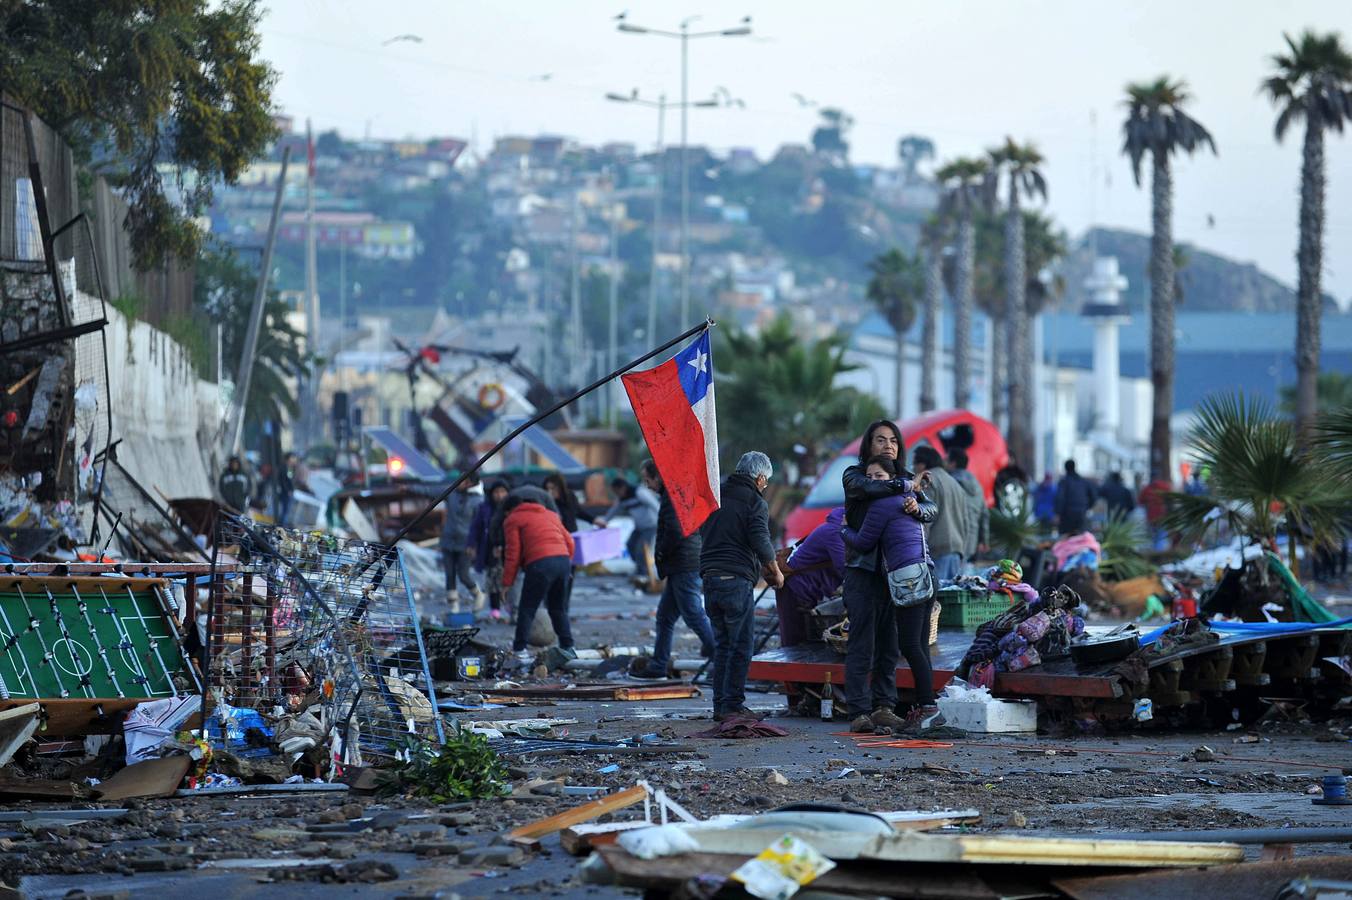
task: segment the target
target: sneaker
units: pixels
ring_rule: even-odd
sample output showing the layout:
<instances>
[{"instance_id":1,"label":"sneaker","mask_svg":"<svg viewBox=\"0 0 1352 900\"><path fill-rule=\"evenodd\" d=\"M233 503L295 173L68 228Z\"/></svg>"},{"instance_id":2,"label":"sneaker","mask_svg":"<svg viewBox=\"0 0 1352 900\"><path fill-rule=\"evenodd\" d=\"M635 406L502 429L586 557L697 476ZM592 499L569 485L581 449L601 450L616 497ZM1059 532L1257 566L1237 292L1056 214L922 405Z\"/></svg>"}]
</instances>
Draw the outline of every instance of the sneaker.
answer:
<instances>
[{"instance_id":1,"label":"sneaker","mask_svg":"<svg viewBox=\"0 0 1352 900\"><path fill-rule=\"evenodd\" d=\"M889 708L879 707L868 718L876 727L889 730L894 733L900 733L901 729L906 727L906 720L899 716Z\"/></svg>"},{"instance_id":2,"label":"sneaker","mask_svg":"<svg viewBox=\"0 0 1352 900\"><path fill-rule=\"evenodd\" d=\"M473 611L478 612L482 611L485 607L487 603L487 598L481 588L475 588L473 596Z\"/></svg>"},{"instance_id":3,"label":"sneaker","mask_svg":"<svg viewBox=\"0 0 1352 900\"><path fill-rule=\"evenodd\" d=\"M921 716L919 730L923 732L941 728L946 724L946 720L942 713L936 705L932 705L921 708Z\"/></svg>"},{"instance_id":4,"label":"sneaker","mask_svg":"<svg viewBox=\"0 0 1352 900\"><path fill-rule=\"evenodd\" d=\"M715 721L721 721L727 719L736 718L751 719L759 721L764 718L764 714L755 711L745 706L739 706L734 708L726 709L721 713L722 717L721 719L716 716Z\"/></svg>"},{"instance_id":5,"label":"sneaker","mask_svg":"<svg viewBox=\"0 0 1352 900\"><path fill-rule=\"evenodd\" d=\"M577 659L577 653L574 647L559 647L558 651L565 659L572 660Z\"/></svg>"},{"instance_id":6,"label":"sneaker","mask_svg":"<svg viewBox=\"0 0 1352 900\"><path fill-rule=\"evenodd\" d=\"M849 730L854 733L871 734L876 734L877 727L869 714L861 714L852 720Z\"/></svg>"},{"instance_id":7,"label":"sneaker","mask_svg":"<svg viewBox=\"0 0 1352 900\"><path fill-rule=\"evenodd\" d=\"M657 665L649 658L640 658L631 664L629 672L630 676L638 679L661 680L667 677L666 669Z\"/></svg>"},{"instance_id":8,"label":"sneaker","mask_svg":"<svg viewBox=\"0 0 1352 900\"><path fill-rule=\"evenodd\" d=\"M946 720L936 705L929 706L912 708L905 718L904 728L897 732L912 735L916 735L945 726Z\"/></svg>"},{"instance_id":9,"label":"sneaker","mask_svg":"<svg viewBox=\"0 0 1352 900\"><path fill-rule=\"evenodd\" d=\"M527 668L534 662L535 656L528 649L514 652L513 657L514 664L519 668Z\"/></svg>"}]
</instances>

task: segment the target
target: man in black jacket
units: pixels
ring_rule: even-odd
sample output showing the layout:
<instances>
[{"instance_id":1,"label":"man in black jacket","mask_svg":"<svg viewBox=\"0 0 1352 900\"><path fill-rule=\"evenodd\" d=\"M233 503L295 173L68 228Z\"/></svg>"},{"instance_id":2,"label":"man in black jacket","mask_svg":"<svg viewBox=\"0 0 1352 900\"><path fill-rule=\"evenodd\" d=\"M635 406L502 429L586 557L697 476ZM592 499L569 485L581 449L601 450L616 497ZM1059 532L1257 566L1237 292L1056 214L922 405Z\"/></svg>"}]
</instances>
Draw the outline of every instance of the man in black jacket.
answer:
<instances>
[{"instance_id":1,"label":"man in black jacket","mask_svg":"<svg viewBox=\"0 0 1352 900\"><path fill-rule=\"evenodd\" d=\"M713 655L715 643L712 627L704 609L700 573L701 537L698 531L685 537L669 495L665 489L655 463L650 458L640 465L640 475L645 485L659 496L660 503L655 540L655 563L658 576L666 581L656 612L656 626L653 652L650 659L637 661L630 673L643 678L666 678L676 623L681 618L701 641L701 652L706 658Z\"/></svg>"},{"instance_id":2,"label":"man in black jacket","mask_svg":"<svg viewBox=\"0 0 1352 900\"><path fill-rule=\"evenodd\" d=\"M897 703L895 671L899 658L895 613L879 548L861 555L847 545L843 597L850 626L845 668L845 697L852 732L899 731L907 724L894 710ZM878 455L899 460L905 449L901 432L892 421L880 420L870 424L861 441L858 464L848 467L842 476L847 524L857 531L862 525L872 500L907 492L907 479L873 480L866 475L866 461ZM906 503L905 510L922 522L932 522L937 514L937 506L920 492Z\"/></svg>"},{"instance_id":3,"label":"man in black jacket","mask_svg":"<svg viewBox=\"0 0 1352 900\"><path fill-rule=\"evenodd\" d=\"M1074 535L1087 531L1087 515L1098 499L1094 485L1077 473L1075 460L1067 460L1064 465L1064 475L1058 487L1055 501L1056 515L1055 523L1061 535Z\"/></svg>"},{"instance_id":4,"label":"man in black jacket","mask_svg":"<svg viewBox=\"0 0 1352 900\"><path fill-rule=\"evenodd\" d=\"M772 474L772 466L766 454L753 450L742 455L732 475L722 482L720 506L702 526L703 543L699 566L705 594L705 605L713 630L715 645L712 676L714 719L720 721L738 716L760 718L745 705L745 683L754 641L754 588L765 569L770 585L780 587L783 583L770 537L768 505L762 496Z\"/></svg>"}]
</instances>

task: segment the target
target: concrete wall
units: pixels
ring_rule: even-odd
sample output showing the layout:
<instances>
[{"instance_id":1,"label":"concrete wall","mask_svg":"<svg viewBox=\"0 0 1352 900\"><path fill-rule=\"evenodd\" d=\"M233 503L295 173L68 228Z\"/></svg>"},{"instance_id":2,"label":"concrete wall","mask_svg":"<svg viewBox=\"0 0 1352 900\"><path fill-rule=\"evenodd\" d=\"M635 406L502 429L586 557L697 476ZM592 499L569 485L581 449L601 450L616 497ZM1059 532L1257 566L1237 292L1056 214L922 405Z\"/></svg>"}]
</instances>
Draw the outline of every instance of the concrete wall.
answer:
<instances>
[{"instance_id":1,"label":"concrete wall","mask_svg":"<svg viewBox=\"0 0 1352 900\"><path fill-rule=\"evenodd\" d=\"M164 334L142 321L130 321L110 307L106 332L114 440L122 440L117 451L118 461L153 495L157 489L169 498L212 497L216 472L221 464L214 451L226 409L216 385L199 379L183 349Z\"/></svg>"}]
</instances>

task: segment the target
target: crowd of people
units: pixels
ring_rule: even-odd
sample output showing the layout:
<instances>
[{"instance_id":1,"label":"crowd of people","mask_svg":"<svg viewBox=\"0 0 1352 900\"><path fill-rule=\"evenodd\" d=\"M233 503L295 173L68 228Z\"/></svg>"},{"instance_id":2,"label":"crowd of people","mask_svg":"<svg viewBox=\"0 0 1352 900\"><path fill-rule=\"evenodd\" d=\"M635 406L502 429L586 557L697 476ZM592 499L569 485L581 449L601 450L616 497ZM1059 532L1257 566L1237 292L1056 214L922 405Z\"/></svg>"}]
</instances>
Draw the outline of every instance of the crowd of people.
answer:
<instances>
[{"instance_id":1,"label":"crowd of people","mask_svg":"<svg viewBox=\"0 0 1352 900\"><path fill-rule=\"evenodd\" d=\"M285 454L278 467L264 461L253 471L246 467L244 459L238 456L230 456L217 481L218 498L228 511L236 515L246 515L255 509L270 517L275 523L285 526L291 525L295 491L309 491L307 470L299 455L293 452Z\"/></svg>"}]
</instances>

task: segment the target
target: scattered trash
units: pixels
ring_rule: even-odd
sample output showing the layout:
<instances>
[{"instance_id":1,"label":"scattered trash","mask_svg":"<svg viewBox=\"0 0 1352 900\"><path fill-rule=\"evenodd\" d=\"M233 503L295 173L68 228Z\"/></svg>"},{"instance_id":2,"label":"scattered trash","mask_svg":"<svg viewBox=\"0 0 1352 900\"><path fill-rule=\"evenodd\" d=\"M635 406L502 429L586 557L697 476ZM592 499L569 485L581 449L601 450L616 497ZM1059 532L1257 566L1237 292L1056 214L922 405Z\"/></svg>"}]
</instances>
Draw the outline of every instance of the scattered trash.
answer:
<instances>
[{"instance_id":1,"label":"scattered trash","mask_svg":"<svg viewBox=\"0 0 1352 900\"><path fill-rule=\"evenodd\" d=\"M1194 750L1192 756L1193 760L1197 762L1212 762L1216 759L1215 751L1211 748L1205 745L1201 745Z\"/></svg>"},{"instance_id":2,"label":"scattered trash","mask_svg":"<svg viewBox=\"0 0 1352 900\"><path fill-rule=\"evenodd\" d=\"M621 767L617 764L611 764L602 767L597 770L598 774L611 774L619 771Z\"/></svg>"},{"instance_id":3,"label":"scattered trash","mask_svg":"<svg viewBox=\"0 0 1352 900\"><path fill-rule=\"evenodd\" d=\"M766 776L767 783L780 786L785 786L790 783L789 779L777 770L771 768Z\"/></svg>"},{"instance_id":4,"label":"scattered trash","mask_svg":"<svg viewBox=\"0 0 1352 900\"><path fill-rule=\"evenodd\" d=\"M1138 722L1150 721L1153 717L1153 704L1151 698L1139 698L1134 705L1132 718Z\"/></svg>"},{"instance_id":5,"label":"scattered trash","mask_svg":"<svg viewBox=\"0 0 1352 900\"><path fill-rule=\"evenodd\" d=\"M791 834L785 834L755 857L734 871L730 878L743 884L746 891L754 896L771 900L786 900L804 886L835 867L835 863L825 857L805 841Z\"/></svg>"},{"instance_id":6,"label":"scattered trash","mask_svg":"<svg viewBox=\"0 0 1352 900\"><path fill-rule=\"evenodd\" d=\"M632 855L640 859L649 860L671 855L699 851L700 845L683 826L672 824L663 824L621 832L615 841Z\"/></svg>"},{"instance_id":7,"label":"scattered trash","mask_svg":"<svg viewBox=\"0 0 1352 900\"><path fill-rule=\"evenodd\" d=\"M648 795L646 787L636 785L555 815L516 827L507 833L506 838L511 843L533 844L543 837L569 827L644 801Z\"/></svg>"}]
</instances>

